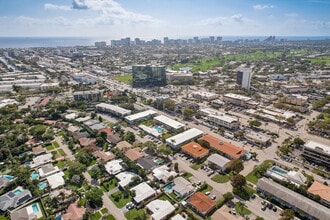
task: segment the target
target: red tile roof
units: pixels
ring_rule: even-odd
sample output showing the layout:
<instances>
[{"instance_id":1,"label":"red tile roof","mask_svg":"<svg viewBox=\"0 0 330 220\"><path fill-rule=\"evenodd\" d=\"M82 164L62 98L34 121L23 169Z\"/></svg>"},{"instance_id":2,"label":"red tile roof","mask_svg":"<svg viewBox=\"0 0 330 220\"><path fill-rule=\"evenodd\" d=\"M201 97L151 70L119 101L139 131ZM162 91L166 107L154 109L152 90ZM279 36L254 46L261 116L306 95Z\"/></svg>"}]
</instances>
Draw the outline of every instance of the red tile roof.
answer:
<instances>
[{"instance_id":1,"label":"red tile roof","mask_svg":"<svg viewBox=\"0 0 330 220\"><path fill-rule=\"evenodd\" d=\"M216 205L216 202L212 200L212 199L201 192L196 192L187 200L188 204L189 204L194 207L197 211L204 215L205 215L211 211Z\"/></svg>"},{"instance_id":2,"label":"red tile roof","mask_svg":"<svg viewBox=\"0 0 330 220\"><path fill-rule=\"evenodd\" d=\"M234 159L237 159L244 155L246 152L247 151L242 148L238 147L226 141L208 134L198 139L208 141L211 147L216 149L223 153L227 154L228 155Z\"/></svg>"},{"instance_id":3,"label":"red tile roof","mask_svg":"<svg viewBox=\"0 0 330 220\"><path fill-rule=\"evenodd\" d=\"M62 217L63 220L78 220L82 219L84 214L85 214L86 208L78 206L77 202L70 204L67 210L67 213L64 215Z\"/></svg>"},{"instance_id":4,"label":"red tile roof","mask_svg":"<svg viewBox=\"0 0 330 220\"><path fill-rule=\"evenodd\" d=\"M132 161L134 161L144 156L144 155L145 154L141 153L141 149L138 147L136 148L127 150L125 153L125 156L129 158Z\"/></svg>"},{"instance_id":5,"label":"red tile roof","mask_svg":"<svg viewBox=\"0 0 330 220\"><path fill-rule=\"evenodd\" d=\"M322 199L327 201L330 202L330 186L327 186L323 184L316 181L315 180L308 190L308 192L315 195L319 195Z\"/></svg>"},{"instance_id":6,"label":"red tile roof","mask_svg":"<svg viewBox=\"0 0 330 220\"><path fill-rule=\"evenodd\" d=\"M105 132L107 135L112 134L112 129L110 128L104 128L97 131L100 132L98 133Z\"/></svg>"},{"instance_id":7,"label":"red tile roof","mask_svg":"<svg viewBox=\"0 0 330 220\"><path fill-rule=\"evenodd\" d=\"M196 158L200 158L205 156L209 153L209 149L203 147L197 143L195 142L191 142L181 147L182 150L186 153Z\"/></svg>"}]
</instances>

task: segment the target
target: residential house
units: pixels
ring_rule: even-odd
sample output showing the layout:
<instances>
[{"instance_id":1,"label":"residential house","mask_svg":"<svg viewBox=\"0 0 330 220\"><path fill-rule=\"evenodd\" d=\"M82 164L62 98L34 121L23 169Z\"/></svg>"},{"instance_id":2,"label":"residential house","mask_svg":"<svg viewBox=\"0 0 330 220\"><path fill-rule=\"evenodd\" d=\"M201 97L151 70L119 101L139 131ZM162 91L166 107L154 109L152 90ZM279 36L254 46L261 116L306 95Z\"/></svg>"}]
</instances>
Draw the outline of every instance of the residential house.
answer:
<instances>
[{"instance_id":1,"label":"residential house","mask_svg":"<svg viewBox=\"0 0 330 220\"><path fill-rule=\"evenodd\" d=\"M209 196L207 196L201 192L195 192L187 201L188 205L195 211L199 214L204 217L208 215L210 212L214 210L216 206L216 202L212 200Z\"/></svg>"},{"instance_id":2,"label":"residential house","mask_svg":"<svg viewBox=\"0 0 330 220\"><path fill-rule=\"evenodd\" d=\"M175 207L168 201L167 200L163 201L164 200L155 199L157 200L152 201L148 204L146 206L149 211L150 213L151 211L151 216L152 220L165 220L169 218L174 212L175 211Z\"/></svg>"},{"instance_id":3,"label":"residential house","mask_svg":"<svg viewBox=\"0 0 330 220\"><path fill-rule=\"evenodd\" d=\"M178 197L182 198L186 197L192 193L194 192L194 188L190 182L184 178L182 177L178 177L173 180L174 187L173 185L172 189L173 191Z\"/></svg>"},{"instance_id":4,"label":"residential house","mask_svg":"<svg viewBox=\"0 0 330 220\"><path fill-rule=\"evenodd\" d=\"M62 220L82 220L84 215L86 211L86 209L87 208L78 206L78 202L73 202L75 203L70 204L67 210L66 214L62 215Z\"/></svg>"},{"instance_id":5,"label":"residential house","mask_svg":"<svg viewBox=\"0 0 330 220\"><path fill-rule=\"evenodd\" d=\"M163 183L167 183L168 182L170 177L176 177L178 174L175 172L170 170L170 168L165 165L158 167L154 169L153 169L152 173L154 177L157 181L159 181Z\"/></svg>"},{"instance_id":6,"label":"residential house","mask_svg":"<svg viewBox=\"0 0 330 220\"><path fill-rule=\"evenodd\" d=\"M6 211L11 208L15 208L22 204L23 204L32 198L32 195L30 191L28 190L22 189L21 187L17 187L17 188L4 194L0 196L0 210L5 211Z\"/></svg>"},{"instance_id":7,"label":"residential house","mask_svg":"<svg viewBox=\"0 0 330 220\"><path fill-rule=\"evenodd\" d=\"M145 182L143 182L138 185L130 189L135 191L135 197L133 198L136 203L138 204L150 198L156 194L156 191L152 188Z\"/></svg>"}]
</instances>

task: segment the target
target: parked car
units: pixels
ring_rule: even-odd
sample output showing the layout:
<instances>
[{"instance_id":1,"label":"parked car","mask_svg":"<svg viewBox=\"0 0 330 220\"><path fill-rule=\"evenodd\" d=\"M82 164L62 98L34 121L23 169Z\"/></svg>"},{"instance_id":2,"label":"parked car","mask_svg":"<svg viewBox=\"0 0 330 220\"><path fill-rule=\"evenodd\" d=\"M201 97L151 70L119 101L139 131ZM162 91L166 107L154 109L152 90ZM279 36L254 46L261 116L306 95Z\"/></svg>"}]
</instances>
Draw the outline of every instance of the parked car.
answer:
<instances>
[{"instance_id":1,"label":"parked car","mask_svg":"<svg viewBox=\"0 0 330 220\"><path fill-rule=\"evenodd\" d=\"M205 192L205 195L210 195L210 193L212 192L209 191Z\"/></svg>"}]
</instances>

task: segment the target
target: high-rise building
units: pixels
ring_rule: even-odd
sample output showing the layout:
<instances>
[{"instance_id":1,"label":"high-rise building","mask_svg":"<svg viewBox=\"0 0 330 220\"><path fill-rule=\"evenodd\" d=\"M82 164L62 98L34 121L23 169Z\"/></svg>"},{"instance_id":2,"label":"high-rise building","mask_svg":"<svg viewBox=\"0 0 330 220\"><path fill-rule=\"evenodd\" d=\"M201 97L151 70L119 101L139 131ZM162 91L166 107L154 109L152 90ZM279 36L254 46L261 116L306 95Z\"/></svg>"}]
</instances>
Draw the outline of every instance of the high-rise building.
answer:
<instances>
[{"instance_id":1,"label":"high-rise building","mask_svg":"<svg viewBox=\"0 0 330 220\"><path fill-rule=\"evenodd\" d=\"M137 65L132 67L132 72L133 76L132 85L134 87L146 87L165 86L166 84L166 73L165 66L142 65Z\"/></svg>"},{"instance_id":2,"label":"high-rise building","mask_svg":"<svg viewBox=\"0 0 330 220\"><path fill-rule=\"evenodd\" d=\"M241 86L241 87L246 89L250 89L252 73L252 69L250 68L242 68L237 71L237 76L236 83Z\"/></svg>"},{"instance_id":3,"label":"high-rise building","mask_svg":"<svg viewBox=\"0 0 330 220\"><path fill-rule=\"evenodd\" d=\"M101 48L106 47L106 42L104 41L99 41L101 42L97 42L93 43L95 44L95 47Z\"/></svg>"}]
</instances>

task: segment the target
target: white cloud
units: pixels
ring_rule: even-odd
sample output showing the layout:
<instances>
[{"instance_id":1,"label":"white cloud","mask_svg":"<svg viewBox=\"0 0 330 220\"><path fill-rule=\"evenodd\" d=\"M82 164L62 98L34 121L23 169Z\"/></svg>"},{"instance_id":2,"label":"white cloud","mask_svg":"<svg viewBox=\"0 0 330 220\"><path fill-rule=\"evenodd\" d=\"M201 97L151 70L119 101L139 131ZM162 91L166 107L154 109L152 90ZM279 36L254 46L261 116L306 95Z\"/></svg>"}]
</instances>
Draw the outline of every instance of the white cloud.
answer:
<instances>
[{"instance_id":1,"label":"white cloud","mask_svg":"<svg viewBox=\"0 0 330 220\"><path fill-rule=\"evenodd\" d=\"M296 13L288 13L284 15L287 17L298 17L298 14Z\"/></svg>"},{"instance_id":2,"label":"white cloud","mask_svg":"<svg viewBox=\"0 0 330 220\"><path fill-rule=\"evenodd\" d=\"M240 14L234 14L234 15L226 17L220 17L210 18L204 19L198 22L197 25L227 25L235 23L244 23L251 20L244 17Z\"/></svg>"},{"instance_id":3,"label":"white cloud","mask_svg":"<svg viewBox=\"0 0 330 220\"><path fill-rule=\"evenodd\" d=\"M25 16L20 16L15 19L15 21L19 24L21 24L29 26L34 26L39 25L37 26L48 25L56 25L67 26L72 25L72 21L71 23L67 18L61 17L57 17L49 19L42 19Z\"/></svg>"},{"instance_id":4,"label":"white cloud","mask_svg":"<svg viewBox=\"0 0 330 220\"><path fill-rule=\"evenodd\" d=\"M46 3L45 5L44 3L44 8L47 10L62 10L67 11L71 10L70 6L66 5L56 5L48 3Z\"/></svg>"},{"instance_id":5,"label":"white cloud","mask_svg":"<svg viewBox=\"0 0 330 220\"><path fill-rule=\"evenodd\" d=\"M258 10L271 9L276 7L273 5L266 5L256 4L258 5L255 5L252 7L256 10Z\"/></svg>"}]
</instances>

